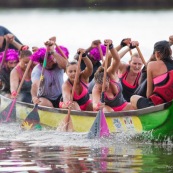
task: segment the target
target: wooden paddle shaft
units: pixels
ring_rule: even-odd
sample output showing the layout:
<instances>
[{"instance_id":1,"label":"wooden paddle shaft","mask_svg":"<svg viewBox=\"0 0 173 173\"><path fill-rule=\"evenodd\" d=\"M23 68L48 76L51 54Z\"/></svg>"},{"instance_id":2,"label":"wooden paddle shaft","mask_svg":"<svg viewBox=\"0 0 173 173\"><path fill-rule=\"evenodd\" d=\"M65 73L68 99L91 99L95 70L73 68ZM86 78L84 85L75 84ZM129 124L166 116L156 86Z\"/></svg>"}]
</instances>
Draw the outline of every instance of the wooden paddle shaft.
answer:
<instances>
[{"instance_id":1,"label":"wooden paddle shaft","mask_svg":"<svg viewBox=\"0 0 173 173\"><path fill-rule=\"evenodd\" d=\"M74 83L72 89L72 96L71 100L73 100L73 98L76 87L79 76L80 66L82 58L82 54L81 52L79 56L78 63L76 73Z\"/></svg>"},{"instance_id":2,"label":"wooden paddle shaft","mask_svg":"<svg viewBox=\"0 0 173 173\"><path fill-rule=\"evenodd\" d=\"M42 68L41 74L40 78L39 85L37 93L37 97L39 97L39 92L41 85L43 81L45 68L46 68L47 60L49 53L49 52L48 48L49 50L48 45L46 51L44 58Z\"/></svg>"},{"instance_id":3,"label":"wooden paddle shaft","mask_svg":"<svg viewBox=\"0 0 173 173\"><path fill-rule=\"evenodd\" d=\"M103 79L102 92L106 91L105 90L106 78L107 72L108 58L108 54L109 46L110 45L106 46L106 57L104 67L104 72Z\"/></svg>"},{"instance_id":4,"label":"wooden paddle shaft","mask_svg":"<svg viewBox=\"0 0 173 173\"><path fill-rule=\"evenodd\" d=\"M103 63L103 54L100 43L98 46L99 53L102 61Z\"/></svg>"},{"instance_id":5,"label":"wooden paddle shaft","mask_svg":"<svg viewBox=\"0 0 173 173\"><path fill-rule=\"evenodd\" d=\"M147 65L145 60L138 46L136 46L136 48L140 57L142 60L142 61L145 66Z\"/></svg>"},{"instance_id":6,"label":"wooden paddle shaft","mask_svg":"<svg viewBox=\"0 0 173 173\"><path fill-rule=\"evenodd\" d=\"M77 69L76 72L74 82L72 89L71 101L73 101L74 91L75 93L77 83L78 81L79 76L80 66L82 58L82 53L80 53L78 61ZM64 123L65 125L65 131L69 131L69 124L71 123L71 129L70 130L73 131L73 125L72 125L70 113L71 113L71 106L68 110L68 113L66 118L65 116L66 121L65 119L66 122Z\"/></svg>"},{"instance_id":7,"label":"wooden paddle shaft","mask_svg":"<svg viewBox=\"0 0 173 173\"><path fill-rule=\"evenodd\" d=\"M67 59L66 55L64 53L60 47L56 44L56 46L59 51L64 58Z\"/></svg>"}]
</instances>

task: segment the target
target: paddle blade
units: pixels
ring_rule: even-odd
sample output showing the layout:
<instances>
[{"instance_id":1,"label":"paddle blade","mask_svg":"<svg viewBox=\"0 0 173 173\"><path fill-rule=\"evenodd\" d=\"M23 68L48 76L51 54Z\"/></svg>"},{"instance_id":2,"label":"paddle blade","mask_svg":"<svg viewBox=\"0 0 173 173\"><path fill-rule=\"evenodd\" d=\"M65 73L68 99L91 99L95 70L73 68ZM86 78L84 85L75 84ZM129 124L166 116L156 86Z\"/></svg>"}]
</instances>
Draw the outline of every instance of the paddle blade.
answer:
<instances>
[{"instance_id":1,"label":"paddle blade","mask_svg":"<svg viewBox=\"0 0 173 173\"><path fill-rule=\"evenodd\" d=\"M110 134L109 129L107 124L105 115L103 111L101 111L101 123L100 127L101 125L100 131L101 129L100 133L100 137L105 136L103 137L108 137Z\"/></svg>"},{"instance_id":2,"label":"paddle blade","mask_svg":"<svg viewBox=\"0 0 173 173\"><path fill-rule=\"evenodd\" d=\"M57 131L64 132L73 132L74 131L73 126L72 120L70 114L68 114L68 116L67 114L61 123L60 121L60 124L58 126Z\"/></svg>"},{"instance_id":3,"label":"paddle blade","mask_svg":"<svg viewBox=\"0 0 173 173\"><path fill-rule=\"evenodd\" d=\"M35 129L41 130L42 126L41 128L40 122L40 118L38 112L38 105L35 105L33 109L28 115L24 121L22 122L21 127L22 128L26 130Z\"/></svg>"},{"instance_id":4,"label":"paddle blade","mask_svg":"<svg viewBox=\"0 0 173 173\"><path fill-rule=\"evenodd\" d=\"M0 122L11 122L16 120L16 104L15 106L16 100L14 99L5 109L0 112Z\"/></svg>"},{"instance_id":5,"label":"paddle blade","mask_svg":"<svg viewBox=\"0 0 173 173\"><path fill-rule=\"evenodd\" d=\"M100 110L97 115L95 120L88 134L88 137L89 139L102 137L105 136L109 136L110 133L109 132L108 126L106 120L105 116L102 110Z\"/></svg>"}]
</instances>

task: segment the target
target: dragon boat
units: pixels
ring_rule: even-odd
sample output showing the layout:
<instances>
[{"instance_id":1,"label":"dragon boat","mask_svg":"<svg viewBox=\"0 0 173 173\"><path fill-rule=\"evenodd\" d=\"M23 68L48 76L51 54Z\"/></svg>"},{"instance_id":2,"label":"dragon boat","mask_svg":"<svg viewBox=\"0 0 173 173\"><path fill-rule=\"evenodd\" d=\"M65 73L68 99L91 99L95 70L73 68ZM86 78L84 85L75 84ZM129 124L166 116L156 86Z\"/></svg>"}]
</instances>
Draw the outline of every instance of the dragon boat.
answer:
<instances>
[{"instance_id":1,"label":"dragon boat","mask_svg":"<svg viewBox=\"0 0 173 173\"><path fill-rule=\"evenodd\" d=\"M153 140L160 140L169 139L173 142L173 101L163 104L142 109L128 111L114 112L105 112L106 121L110 132L113 133L129 133L138 134L146 138ZM43 106L38 106L38 112L40 119L40 124L43 126L48 126L56 129L60 123L68 113L67 109L52 108ZM96 111L91 112L89 111L77 111L71 110L70 115L72 120L73 126L75 132L89 132L90 129L95 119L98 112ZM15 120L17 119L24 120L27 116L33 109L34 105L22 102L17 101L15 107L15 111L11 117ZM0 94L1 104L1 111L10 104L12 100L1 95Z\"/></svg>"}]
</instances>

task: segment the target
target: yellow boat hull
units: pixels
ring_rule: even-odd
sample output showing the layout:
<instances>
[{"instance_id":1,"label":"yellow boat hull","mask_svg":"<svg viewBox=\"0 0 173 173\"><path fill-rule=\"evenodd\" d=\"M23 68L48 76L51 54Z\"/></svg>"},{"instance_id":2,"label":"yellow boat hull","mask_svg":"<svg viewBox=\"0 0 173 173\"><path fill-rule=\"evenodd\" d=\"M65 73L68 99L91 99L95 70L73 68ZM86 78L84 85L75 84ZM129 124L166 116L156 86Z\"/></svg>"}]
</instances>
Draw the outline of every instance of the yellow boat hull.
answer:
<instances>
[{"instance_id":1,"label":"yellow boat hull","mask_svg":"<svg viewBox=\"0 0 173 173\"><path fill-rule=\"evenodd\" d=\"M107 124L110 132L126 132L124 133L131 132L141 134L144 132L151 132L152 139L170 137L172 140L173 134L173 125L172 127L173 121L173 101L160 105L147 108L138 110L127 111L117 112L104 113L105 115ZM41 126L42 125L48 126L55 129L59 127L59 123L60 125L68 114L68 110L64 109L52 108L48 107L38 106L38 112L40 119ZM71 110L70 115L72 121L74 132L89 132L99 112L76 111ZM35 105L21 102L17 101L15 105L16 113L16 117L21 120L24 120L33 109ZM1 99L1 111L7 107L12 101L12 100L0 95Z\"/></svg>"},{"instance_id":2,"label":"yellow boat hull","mask_svg":"<svg viewBox=\"0 0 173 173\"><path fill-rule=\"evenodd\" d=\"M65 116L67 116L68 112L69 111L65 109L51 108L47 107L39 106L38 112L40 119L40 123L43 125L48 126L53 128L57 128L60 123L64 120ZM88 132L93 124L95 119L98 112L90 112L84 111L86 112L80 111L71 111L70 115L72 120L74 131L79 132ZM21 102L16 102L16 117L19 119L24 120L27 116L33 109L34 106L31 104L29 104ZM115 125L115 116L107 116L106 119L110 132L119 132ZM142 131L142 127L139 119L136 115L130 118L132 119L133 125L136 131L140 132ZM10 104L11 100L1 96L1 110L2 110ZM123 130L127 131L129 127L125 125L125 122L123 118L124 117L120 118L120 121L123 126L122 125Z\"/></svg>"}]
</instances>

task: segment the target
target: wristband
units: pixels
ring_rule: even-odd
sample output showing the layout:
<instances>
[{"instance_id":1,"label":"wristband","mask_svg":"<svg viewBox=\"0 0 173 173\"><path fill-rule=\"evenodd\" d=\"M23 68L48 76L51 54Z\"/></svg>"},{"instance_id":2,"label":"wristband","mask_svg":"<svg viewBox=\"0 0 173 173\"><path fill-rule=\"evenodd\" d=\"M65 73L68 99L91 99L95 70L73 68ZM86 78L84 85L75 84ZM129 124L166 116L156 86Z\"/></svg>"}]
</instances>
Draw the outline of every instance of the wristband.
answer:
<instances>
[{"instance_id":1,"label":"wristband","mask_svg":"<svg viewBox=\"0 0 173 173\"><path fill-rule=\"evenodd\" d=\"M83 58L87 56L86 55L88 54L84 53L82 55Z\"/></svg>"},{"instance_id":2,"label":"wristband","mask_svg":"<svg viewBox=\"0 0 173 173\"><path fill-rule=\"evenodd\" d=\"M136 48L136 46L132 46L132 44L130 44L129 48L132 49Z\"/></svg>"},{"instance_id":3,"label":"wristband","mask_svg":"<svg viewBox=\"0 0 173 173\"><path fill-rule=\"evenodd\" d=\"M22 45L20 49L20 51L24 50L28 50L30 48L26 45Z\"/></svg>"},{"instance_id":4,"label":"wristband","mask_svg":"<svg viewBox=\"0 0 173 173\"><path fill-rule=\"evenodd\" d=\"M12 91L11 94L11 96L16 97L17 95L17 91Z\"/></svg>"},{"instance_id":5,"label":"wristband","mask_svg":"<svg viewBox=\"0 0 173 173\"><path fill-rule=\"evenodd\" d=\"M128 44L124 43L124 40L126 39L123 39L120 44L122 48L123 47L127 45Z\"/></svg>"},{"instance_id":6,"label":"wristband","mask_svg":"<svg viewBox=\"0 0 173 173\"><path fill-rule=\"evenodd\" d=\"M111 50L113 48L113 44L111 43L109 46L109 50Z\"/></svg>"}]
</instances>

